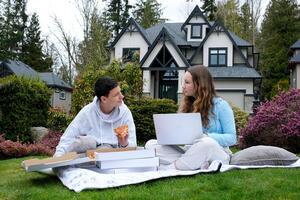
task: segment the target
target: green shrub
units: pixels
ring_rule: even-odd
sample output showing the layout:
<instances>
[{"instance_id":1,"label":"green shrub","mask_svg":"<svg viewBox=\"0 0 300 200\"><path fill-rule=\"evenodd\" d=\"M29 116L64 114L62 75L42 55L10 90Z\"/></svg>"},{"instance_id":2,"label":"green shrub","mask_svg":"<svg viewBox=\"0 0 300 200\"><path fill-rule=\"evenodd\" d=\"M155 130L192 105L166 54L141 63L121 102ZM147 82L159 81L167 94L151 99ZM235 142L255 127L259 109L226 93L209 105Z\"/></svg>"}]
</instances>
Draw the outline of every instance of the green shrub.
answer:
<instances>
[{"instance_id":1,"label":"green shrub","mask_svg":"<svg viewBox=\"0 0 300 200\"><path fill-rule=\"evenodd\" d=\"M238 136L239 134L241 130L241 129L245 127L248 121L249 115L248 113L243 111L240 108L233 106L232 107L234 114L236 129Z\"/></svg>"},{"instance_id":2,"label":"green shrub","mask_svg":"<svg viewBox=\"0 0 300 200\"><path fill-rule=\"evenodd\" d=\"M67 127L70 123L72 121L73 117L68 115L62 110L58 108L50 108L48 112L47 124L47 128L52 129L50 130L64 132Z\"/></svg>"},{"instance_id":3,"label":"green shrub","mask_svg":"<svg viewBox=\"0 0 300 200\"><path fill-rule=\"evenodd\" d=\"M94 96L94 85L97 79L104 76L108 76L118 81L119 81L120 86L123 94L126 96L130 95L139 97L142 93L142 88L143 84L142 77L142 72L138 63L134 63L130 62L126 64L123 68L121 63L117 61L113 61L106 69L100 69L96 70L88 67L84 72L75 79L74 88L72 96L72 113L77 114L81 109L83 107L92 101Z\"/></svg>"},{"instance_id":4,"label":"green shrub","mask_svg":"<svg viewBox=\"0 0 300 200\"><path fill-rule=\"evenodd\" d=\"M23 142L33 141L32 140L29 129L33 126L45 126L47 121L47 114L49 106L49 101L51 93L47 87L42 81L35 79L30 79L23 77L10 76L5 78L0 79L0 86L1 84L0 93L0 110L2 117L0 124L1 130L5 135L6 139L12 140L14 141L19 140Z\"/></svg>"},{"instance_id":5,"label":"green shrub","mask_svg":"<svg viewBox=\"0 0 300 200\"><path fill-rule=\"evenodd\" d=\"M150 139L152 139L156 138L155 133L153 121L153 114L164 113L173 113L177 112L178 108L178 106L173 100L167 99L154 99L147 97L145 97L137 98L130 97L125 99L125 102L128 106L132 113L134 120L136 128L137 139L139 143L144 143Z\"/></svg>"}]
</instances>

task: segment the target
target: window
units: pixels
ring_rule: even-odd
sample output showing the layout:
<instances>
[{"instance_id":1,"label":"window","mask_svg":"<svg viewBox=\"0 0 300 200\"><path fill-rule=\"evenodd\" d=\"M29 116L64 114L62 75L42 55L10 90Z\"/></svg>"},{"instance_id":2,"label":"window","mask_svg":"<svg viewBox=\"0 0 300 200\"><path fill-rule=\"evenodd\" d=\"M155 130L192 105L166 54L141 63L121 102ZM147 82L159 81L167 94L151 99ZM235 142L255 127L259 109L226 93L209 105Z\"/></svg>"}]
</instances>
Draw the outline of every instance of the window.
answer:
<instances>
[{"instance_id":1,"label":"window","mask_svg":"<svg viewBox=\"0 0 300 200\"><path fill-rule=\"evenodd\" d=\"M139 61L140 59L140 49L138 48L123 48L123 53L122 57L123 63L125 63L131 61Z\"/></svg>"},{"instance_id":2,"label":"window","mask_svg":"<svg viewBox=\"0 0 300 200\"><path fill-rule=\"evenodd\" d=\"M202 38L202 26L199 24L195 24L191 25L191 38Z\"/></svg>"},{"instance_id":3,"label":"window","mask_svg":"<svg viewBox=\"0 0 300 200\"><path fill-rule=\"evenodd\" d=\"M227 48L210 48L209 51L209 66L227 66Z\"/></svg>"},{"instance_id":4,"label":"window","mask_svg":"<svg viewBox=\"0 0 300 200\"><path fill-rule=\"evenodd\" d=\"M61 100L65 100L66 99L66 95L64 91L61 91L59 94L59 99Z\"/></svg>"}]
</instances>

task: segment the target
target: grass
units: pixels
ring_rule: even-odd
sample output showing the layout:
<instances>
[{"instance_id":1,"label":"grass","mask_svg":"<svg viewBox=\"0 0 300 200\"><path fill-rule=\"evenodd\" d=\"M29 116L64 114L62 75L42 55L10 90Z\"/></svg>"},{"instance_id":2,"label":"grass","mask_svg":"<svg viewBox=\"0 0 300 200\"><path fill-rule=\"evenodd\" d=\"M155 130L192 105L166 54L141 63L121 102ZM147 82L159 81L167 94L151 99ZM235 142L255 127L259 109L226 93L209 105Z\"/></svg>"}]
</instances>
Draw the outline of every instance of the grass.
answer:
<instances>
[{"instance_id":1,"label":"grass","mask_svg":"<svg viewBox=\"0 0 300 200\"><path fill-rule=\"evenodd\" d=\"M134 199L296 199L300 199L300 169L267 169L245 170L233 170L225 173L207 174L200 174L192 176L164 178L135 185L126 186L117 188L97 190L87 190L77 193L69 190L54 176L50 176L34 172L28 173L21 168L20 164L23 160L33 158L28 157L24 158L3 160L0 161L0 200L35 199L41 200L46 199Z\"/></svg>"}]
</instances>

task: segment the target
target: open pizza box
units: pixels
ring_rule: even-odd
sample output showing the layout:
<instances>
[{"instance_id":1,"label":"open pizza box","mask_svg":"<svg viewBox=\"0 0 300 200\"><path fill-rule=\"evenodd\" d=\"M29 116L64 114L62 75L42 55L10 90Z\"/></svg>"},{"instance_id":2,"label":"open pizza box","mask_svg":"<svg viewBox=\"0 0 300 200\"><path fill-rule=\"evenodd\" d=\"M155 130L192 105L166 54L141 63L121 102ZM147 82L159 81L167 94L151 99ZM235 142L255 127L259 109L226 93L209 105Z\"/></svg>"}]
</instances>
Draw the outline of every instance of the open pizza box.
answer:
<instances>
[{"instance_id":1,"label":"open pizza box","mask_svg":"<svg viewBox=\"0 0 300 200\"><path fill-rule=\"evenodd\" d=\"M39 171L51 168L73 165L88 163L96 165L95 164L95 152L110 152L125 151L129 151L136 150L136 147L128 147L126 148L100 148L91 150L87 150L86 153L79 154L75 152L70 152L58 157L53 157L42 159L38 159L36 158L23 161L21 165L28 172L35 171Z\"/></svg>"}]
</instances>

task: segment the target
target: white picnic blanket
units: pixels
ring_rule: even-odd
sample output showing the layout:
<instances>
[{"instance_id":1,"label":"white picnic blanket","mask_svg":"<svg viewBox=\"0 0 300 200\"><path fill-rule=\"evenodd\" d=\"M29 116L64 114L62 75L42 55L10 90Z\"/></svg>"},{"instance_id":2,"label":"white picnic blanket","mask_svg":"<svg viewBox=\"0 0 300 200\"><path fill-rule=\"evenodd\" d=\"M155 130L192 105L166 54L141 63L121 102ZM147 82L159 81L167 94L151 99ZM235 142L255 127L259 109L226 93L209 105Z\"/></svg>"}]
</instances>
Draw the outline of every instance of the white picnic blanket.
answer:
<instances>
[{"instance_id":1,"label":"white picnic blanket","mask_svg":"<svg viewBox=\"0 0 300 200\"><path fill-rule=\"evenodd\" d=\"M244 169L267 168L293 168L300 167L300 158L298 161L288 166L273 166L269 165L259 166L245 166L229 165L223 164L219 161L212 162L208 169L204 170L185 171L175 170L174 169L166 170L149 171L141 172L133 172L111 173L99 173L99 169L95 168L82 168L70 167L58 170L57 174L62 183L68 188L77 192L87 189L99 189L115 187L127 185L140 183L151 180L167 177L192 175L200 173L206 173L225 172L234 169Z\"/></svg>"}]
</instances>

